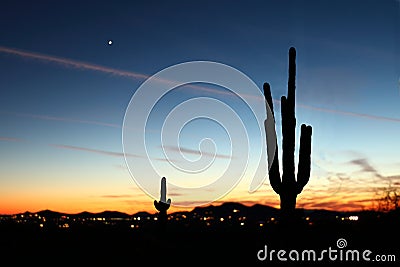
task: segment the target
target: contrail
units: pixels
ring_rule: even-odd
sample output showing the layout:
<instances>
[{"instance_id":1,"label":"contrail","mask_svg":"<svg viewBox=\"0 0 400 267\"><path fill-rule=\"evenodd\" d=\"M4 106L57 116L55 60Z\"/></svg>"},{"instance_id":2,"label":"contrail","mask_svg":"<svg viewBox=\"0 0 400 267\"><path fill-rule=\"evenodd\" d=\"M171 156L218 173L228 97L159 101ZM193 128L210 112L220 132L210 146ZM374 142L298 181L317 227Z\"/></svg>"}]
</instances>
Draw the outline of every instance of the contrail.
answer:
<instances>
[{"instance_id":1,"label":"contrail","mask_svg":"<svg viewBox=\"0 0 400 267\"><path fill-rule=\"evenodd\" d=\"M18 138L8 137L4 137L0 136L0 141L4 141L15 142L22 142L25 140Z\"/></svg>"},{"instance_id":2,"label":"contrail","mask_svg":"<svg viewBox=\"0 0 400 267\"><path fill-rule=\"evenodd\" d=\"M30 114L24 113L6 112L0 111L0 114L8 114L17 116L21 117L25 117L43 120L59 121L76 123L89 124L95 125L104 126L115 128L122 128L122 125L109 123L101 122L97 121L85 120L73 119L69 118L52 116L44 115Z\"/></svg>"},{"instance_id":3,"label":"contrail","mask_svg":"<svg viewBox=\"0 0 400 267\"><path fill-rule=\"evenodd\" d=\"M0 52L1 52L27 58L35 59L50 62L59 64L65 67L70 67L78 69L84 69L96 71L134 79L145 80L151 77L150 75L128 71L120 70L103 66L74 60L32 52L24 51L12 48L2 47L0 45ZM206 87L192 84L188 84L187 86L195 89L219 94L230 95L234 95L233 93L225 91L221 91ZM176 84L176 82L174 81L157 78L153 79L159 82L169 84ZM247 97L251 98L256 96L247 95Z\"/></svg>"},{"instance_id":4,"label":"contrail","mask_svg":"<svg viewBox=\"0 0 400 267\"><path fill-rule=\"evenodd\" d=\"M144 74L127 71L120 70L98 65L73 60L59 57L53 56L37 53L24 51L11 48L3 47L0 46L0 52L11 54L26 58L30 58L60 64L66 67L71 67L79 69L85 69L92 70L124 77L127 77L137 79L146 79L150 77Z\"/></svg>"},{"instance_id":5,"label":"contrail","mask_svg":"<svg viewBox=\"0 0 400 267\"><path fill-rule=\"evenodd\" d=\"M128 71L120 70L103 66L69 59L53 56L32 52L24 51L12 48L2 47L0 45L0 52L14 55L22 57L45 61L59 64L65 67L70 67L78 69L84 69L96 71L115 75L123 77L137 79L141 80L145 80L151 77L150 75ZM219 94L230 95L235 95L230 92L216 90L214 89L196 85L192 84L188 84L187 86L195 89ZM158 82L175 85L174 81L162 79L158 78L159 79L153 78ZM248 98L254 97L249 95Z\"/></svg>"},{"instance_id":6,"label":"contrail","mask_svg":"<svg viewBox=\"0 0 400 267\"><path fill-rule=\"evenodd\" d=\"M30 58L59 64L66 67L72 67L78 69L84 69L96 71L115 75L130 78L144 80L150 78L150 75L128 71L119 70L99 65L53 56L33 52L29 52L0 46L0 52L15 55L26 58ZM299 107L318 111L362 118L375 120L395 122L400 122L400 118L395 118L352 112L331 109L316 107L308 105L298 104ZM192 84L186 85L194 89L218 94L231 95L235 95L229 91L216 90L214 89ZM116 125L109 125L105 123L85 121L89 123L97 124L106 126L117 127ZM54 116L54 120L62 120L79 122L83 122L83 121L67 119L56 119ZM168 83L168 84L173 83L173 81L165 80L159 80L159 82ZM257 96L247 95L241 97L258 98ZM280 104L280 100L274 100L274 102ZM43 118L41 119L51 119L52 117ZM32 114L32 117L36 116L38 118L40 117ZM260 99L260 101L264 101L264 99Z\"/></svg>"},{"instance_id":7,"label":"contrail","mask_svg":"<svg viewBox=\"0 0 400 267\"><path fill-rule=\"evenodd\" d=\"M92 153L100 154L105 155L117 157L124 157L124 153L120 152L116 152L101 150L74 146L58 144L50 144L48 145L56 148L72 150L84 151ZM126 153L125 156L134 157L140 157L142 156L131 154Z\"/></svg>"},{"instance_id":8,"label":"contrail","mask_svg":"<svg viewBox=\"0 0 400 267\"><path fill-rule=\"evenodd\" d=\"M395 122L399 123L400 122L400 118L396 118L381 116L359 113L345 111L316 107L307 105L299 104L298 105L298 106L304 108L323 112L330 113L338 114L348 116L358 117L367 119L385 121Z\"/></svg>"}]
</instances>

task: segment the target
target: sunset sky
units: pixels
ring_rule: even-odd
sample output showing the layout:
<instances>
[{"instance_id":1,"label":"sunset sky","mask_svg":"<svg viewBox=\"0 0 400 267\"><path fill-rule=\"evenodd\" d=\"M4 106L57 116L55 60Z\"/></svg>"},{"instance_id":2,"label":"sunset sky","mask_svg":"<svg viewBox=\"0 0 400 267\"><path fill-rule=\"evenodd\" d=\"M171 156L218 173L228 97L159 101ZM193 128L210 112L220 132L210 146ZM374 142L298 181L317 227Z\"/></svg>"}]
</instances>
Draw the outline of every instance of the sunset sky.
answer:
<instances>
[{"instance_id":1,"label":"sunset sky","mask_svg":"<svg viewBox=\"0 0 400 267\"><path fill-rule=\"evenodd\" d=\"M371 207L377 191L386 186L400 187L400 2L396 1L338 1L131 1L3 1L0 12L0 215L47 209L66 212L117 210L131 214L140 211L155 212L152 196L142 190L129 171L124 156L122 134L125 113L133 95L147 78L168 67L190 61L211 61L228 65L244 73L258 86L261 94L263 82L269 82L275 102L278 145L281 147L279 98L287 92L288 49L293 45L297 49L296 106L297 130L302 122L313 126L311 179L297 199L297 207L342 210L355 210ZM225 170L224 166L238 157L230 157L230 136L238 132L241 125L223 125L208 120L199 120L182 129L181 151L188 164L198 160L201 146L205 163L216 164L210 173L178 174L166 170L167 181L200 186L207 184ZM215 98L229 106L246 122L247 110L222 88L205 86L185 87L166 95L149 118L149 154L153 163L162 169L168 163L162 153L162 145L170 155L178 157L176 147L158 143L164 120L170 111L181 102L198 97ZM257 203L279 207L279 196L274 193L267 179L255 193L248 193L251 177L245 176L233 190L210 203L217 204L226 201L238 201L249 205ZM185 194L184 190L172 190L166 194L172 201L171 211L193 209L199 196ZM161 177L146 177L151 173L138 167L140 179L157 180L156 188ZM213 139L214 147L200 142L205 138ZM130 150L138 159L148 157ZM249 137L256 136L252 129L247 129ZM180 159L175 164L184 164Z\"/></svg>"}]
</instances>

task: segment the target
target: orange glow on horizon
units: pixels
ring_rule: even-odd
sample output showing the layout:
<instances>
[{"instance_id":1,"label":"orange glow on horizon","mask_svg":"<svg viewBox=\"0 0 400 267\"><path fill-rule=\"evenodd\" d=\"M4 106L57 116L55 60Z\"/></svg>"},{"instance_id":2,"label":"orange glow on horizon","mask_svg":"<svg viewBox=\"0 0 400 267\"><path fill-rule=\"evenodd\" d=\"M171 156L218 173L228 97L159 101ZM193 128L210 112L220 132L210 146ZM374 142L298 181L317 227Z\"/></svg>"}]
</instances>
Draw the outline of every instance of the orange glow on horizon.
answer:
<instances>
[{"instance_id":1,"label":"orange glow on horizon","mask_svg":"<svg viewBox=\"0 0 400 267\"><path fill-rule=\"evenodd\" d=\"M50 210L64 213L75 214L85 211L95 213L105 211L117 211L129 214L134 214L138 212L147 212L154 215L157 211L153 205L153 201L148 197L148 201L137 201L136 204L130 203L125 203L111 199L107 199L93 203L86 200L73 199L66 201L62 201L55 199L46 199L22 198L13 197L6 202L4 198L0 198L3 207L0 208L0 214L7 215L22 213L27 211L32 212L37 212L43 210ZM341 197L325 201L321 197L313 203L303 203L299 200L296 208L311 209L323 209L335 211L352 211L369 210L373 209L374 205L373 201L365 201L361 199L357 201L362 204L355 205L354 202L343 201ZM245 200L240 201L238 198L230 198L226 197L222 199L202 206L203 207L211 205L218 206L225 202L236 202L247 206L251 206L257 204L267 205L275 208L279 208L279 197L277 196L275 201L266 201L264 196L257 199ZM179 207L171 205L168 211L170 213L182 211L191 211L196 207Z\"/></svg>"}]
</instances>

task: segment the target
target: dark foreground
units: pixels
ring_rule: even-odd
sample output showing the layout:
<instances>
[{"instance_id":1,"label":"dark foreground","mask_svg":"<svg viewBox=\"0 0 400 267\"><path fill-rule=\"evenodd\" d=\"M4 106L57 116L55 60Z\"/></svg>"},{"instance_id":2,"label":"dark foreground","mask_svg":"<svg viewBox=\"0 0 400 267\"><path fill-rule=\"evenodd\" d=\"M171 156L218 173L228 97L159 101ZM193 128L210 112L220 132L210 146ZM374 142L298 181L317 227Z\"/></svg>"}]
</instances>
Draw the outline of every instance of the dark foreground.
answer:
<instances>
[{"instance_id":1,"label":"dark foreground","mask_svg":"<svg viewBox=\"0 0 400 267\"><path fill-rule=\"evenodd\" d=\"M348 266L399 266L400 258L400 236L399 217L397 213L378 220L346 223L332 222L306 223L285 228L276 223L255 227L220 225L216 228L196 225L184 225L169 221L165 233L161 231L156 223L145 225L140 228L132 228L124 224L90 226L78 225L63 229L55 227L39 227L35 225L25 225L10 223L0 224L0 266L20 265L24 263L40 266L73 265L85 265L92 266L96 264L112 266L121 265L132 266L145 264L150 267L159 264L167 264L171 266L200 266L204 264L211 266L219 265L224 266L313 266L317 265ZM268 256L263 262L256 257L258 252L265 249L266 245ZM367 255L370 261L363 260L363 253L366 249L372 251ZM359 261L350 258L356 249L359 254ZM341 250L337 247L339 238L346 244ZM284 250L279 256L288 260L285 262L279 260L277 254L279 250ZM289 256L295 259L297 254L293 250L299 252L299 260L291 260ZM386 261L377 261L377 254ZM315 251L316 259L312 258L311 250ZM263 250L259 255L262 259L265 255ZM321 256L323 249L327 251ZM302 252L305 258L301 260ZM346 252L349 257L346 261ZM342 260L339 259L342 252Z\"/></svg>"}]
</instances>

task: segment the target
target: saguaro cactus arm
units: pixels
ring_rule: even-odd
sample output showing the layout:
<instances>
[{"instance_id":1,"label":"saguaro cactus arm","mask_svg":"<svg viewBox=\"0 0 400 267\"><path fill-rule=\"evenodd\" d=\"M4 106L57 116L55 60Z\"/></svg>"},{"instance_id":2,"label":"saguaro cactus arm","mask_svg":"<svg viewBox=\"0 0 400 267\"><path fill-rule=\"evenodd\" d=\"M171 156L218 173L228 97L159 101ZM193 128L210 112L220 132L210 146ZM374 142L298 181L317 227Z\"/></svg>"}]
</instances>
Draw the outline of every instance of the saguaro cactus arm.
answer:
<instances>
[{"instance_id":1,"label":"saguaro cactus arm","mask_svg":"<svg viewBox=\"0 0 400 267\"><path fill-rule=\"evenodd\" d=\"M303 187L308 183L310 175L311 163L311 145L312 127L302 124L301 127L300 146L299 153L299 157L297 177L297 189L298 195L302 191Z\"/></svg>"}]
</instances>

